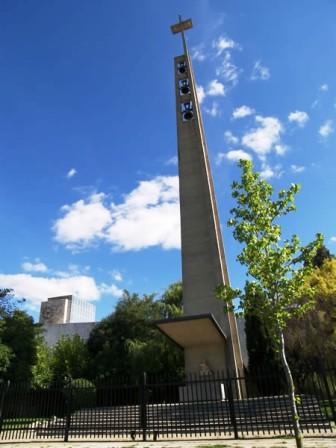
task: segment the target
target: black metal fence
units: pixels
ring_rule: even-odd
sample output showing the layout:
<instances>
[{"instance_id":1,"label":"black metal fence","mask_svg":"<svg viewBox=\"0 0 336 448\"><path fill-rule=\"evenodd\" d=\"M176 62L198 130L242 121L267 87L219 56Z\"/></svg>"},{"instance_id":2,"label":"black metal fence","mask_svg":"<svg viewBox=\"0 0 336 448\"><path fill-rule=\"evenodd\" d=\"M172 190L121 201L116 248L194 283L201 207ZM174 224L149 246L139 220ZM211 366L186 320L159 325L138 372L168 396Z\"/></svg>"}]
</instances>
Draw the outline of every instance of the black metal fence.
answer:
<instances>
[{"instance_id":1,"label":"black metal fence","mask_svg":"<svg viewBox=\"0 0 336 448\"><path fill-rule=\"evenodd\" d=\"M263 435L289 435L293 433L291 411L288 393L281 374L260 373L253 375L230 376L221 372L205 376L191 375L182 380L162 379L143 376L139 381L133 382L126 378L115 378L90 384L86 382L69 385L55 384L47 388L38 388L20 384L1 384L0 389L0 437L2 441L25 440L61 440L122 439L127 440L177 438L228 438L251 437ZM304 432L313 433L333 433L336 421L336 370L312 372L301 377L297 385L297 400L301 425Z\"/></svg>"}]
</instances>

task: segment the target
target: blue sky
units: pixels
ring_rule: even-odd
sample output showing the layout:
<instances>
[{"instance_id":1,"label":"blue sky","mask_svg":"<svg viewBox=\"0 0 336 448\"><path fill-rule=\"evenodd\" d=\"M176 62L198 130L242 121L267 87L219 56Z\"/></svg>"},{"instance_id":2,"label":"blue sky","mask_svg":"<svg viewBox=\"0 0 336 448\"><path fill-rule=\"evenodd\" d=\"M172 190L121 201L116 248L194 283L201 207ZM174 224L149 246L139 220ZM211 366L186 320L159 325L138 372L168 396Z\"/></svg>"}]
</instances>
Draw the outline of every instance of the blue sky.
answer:
<instances>
[{"instance_id":1,"label":"blue sky","mask_svg":"<svg viewBox=\"0 0 336 448\"><path fill-rule=\"evenodd\" d=\"M244 282L244 271L235 260L239 248L226 225L232 203L229 184L240 175L235 160L240 156L252 158L258 170L279 190L294 181L303 184L297 200L298 211L283 222L286 235L297 232L306 243L318 232L325 233L327 247L336 252L335 204L336 68L334 60L336 3L330 0L298 2L286 1L150 1L24 0L2 0L0 6L0 162L1 244L0 287L13 287L17 295L26 296L28 309L37 317L40 301L52 295L73 293L96 304L98 319L111 312L123 288L139 293L162 292L168 285L181 277L179 242L178 194L173 67L173 57L181 53L180 38L171 35L169 28L179 14L193 19L194 28L188 32L188 42L198 85L232 285L239 286Z\"/></svg>"}]
</instances>

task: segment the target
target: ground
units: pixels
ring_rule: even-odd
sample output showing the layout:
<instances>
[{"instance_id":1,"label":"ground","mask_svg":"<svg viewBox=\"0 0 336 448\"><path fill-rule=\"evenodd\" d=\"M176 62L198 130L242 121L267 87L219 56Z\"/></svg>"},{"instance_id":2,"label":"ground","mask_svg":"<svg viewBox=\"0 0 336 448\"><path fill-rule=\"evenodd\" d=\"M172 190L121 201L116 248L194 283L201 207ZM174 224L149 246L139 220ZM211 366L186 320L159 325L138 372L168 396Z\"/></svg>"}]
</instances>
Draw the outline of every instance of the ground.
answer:
<instances>
[{"instance_id":1,"label":"ground","mask_svg":"<svg viewBox=\"0 0 336 448\"><path fill-rule=\"evenodd\" d=\"M8 443L0 444L0 448L295 448L295 440L286 438L276 438L271 439L260 439L238 440L227 440L223 441L217 440L212 442L208 441L179 441L170 442L166 441L162 442L139 442L135 443L129 442L70 442L66 443L58 442L45 442L31 443L27 442L13 443ZM304 448L336 448L336 437L328 437L320 438L305 438L304 443Z\"/></svg>"}]
</instances>

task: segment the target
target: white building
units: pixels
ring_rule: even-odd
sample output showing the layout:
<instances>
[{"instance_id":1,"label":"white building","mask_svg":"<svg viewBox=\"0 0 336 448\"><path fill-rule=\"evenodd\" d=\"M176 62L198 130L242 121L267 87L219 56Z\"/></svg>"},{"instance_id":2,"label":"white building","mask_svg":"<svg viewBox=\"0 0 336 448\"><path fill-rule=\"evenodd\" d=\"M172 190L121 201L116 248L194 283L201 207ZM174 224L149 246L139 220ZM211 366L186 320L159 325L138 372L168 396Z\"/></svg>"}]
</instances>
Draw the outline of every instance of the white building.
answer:
<instances>
[{"instance_id":1,"label":"white building","mask_svg":"<svg viewBox=\"0 0 336 448\"><path fill-rule=\"evenodd\" d=\"M45 340L48 346L54 346L62 335L71 336L77 334L84 340L88 339L90 333L96 323L95 318L95 306L87 301L81 300L70 295L62 296L48 298L47 301L41 303L40 314L40 322L43 326L44 333L43 334Z\"/></svg>"}]
</instances>

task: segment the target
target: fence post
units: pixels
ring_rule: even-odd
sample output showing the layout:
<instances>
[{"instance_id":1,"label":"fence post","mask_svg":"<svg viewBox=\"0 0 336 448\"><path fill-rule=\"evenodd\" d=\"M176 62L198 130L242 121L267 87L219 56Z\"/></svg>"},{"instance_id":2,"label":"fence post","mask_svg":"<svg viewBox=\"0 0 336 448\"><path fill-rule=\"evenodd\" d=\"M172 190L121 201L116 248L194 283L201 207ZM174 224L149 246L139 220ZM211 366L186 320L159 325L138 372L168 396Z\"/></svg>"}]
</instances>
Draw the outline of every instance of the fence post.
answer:
<instances>
[{"instance_id":1,"label":"fence post","mask_svg":"<svg viewBox=\"0 0 336 448\"><path fill-rule=\"evenodd\" d=\"M0 432L1 434L3 423L4 405L5 397L10 385L10 381L9 380L5 383L7 384L3 384L1 396L0 401Z\"/></svg>"},{"instance_id":2,"label":"fence post","mask_svg":"<svg viewBox=\"0 0 336 448\"><path fill-rule=\"evenodd\" d=\"M72 385L70 380L68 387L68 391L66 393L66 399L65 403L66 407L66 423L64 437L64 442L68 442L70 427L71 422L72 402ZM63 387L63 393L64 391L64 385Z\"/></svg>"},{"instance_id":3,"label":"fence post","mask_svg":"<svg viewBox=\"0 0 336 448\"><path fill-rule=\"evenodd\" d=\"M326 376L326 372L323 368L320 373L322 377L323 381L326 391L327 398L330 406L334 423L336 423L336 413L333 398L331 394L329 385L328 380L328 379Z\"/></svg>"},{"instance_id":4,"label":"fence post","mask_svg":"<svg viewBox=\"0 0 336 448\"><path fill-rule=\"evenodd\" d=\"M139 391L140 393L140 426L142 430L143 437L143 441L146 441L147 419L147 387L146 385L147 381L146 372L144 372L139 385L140 389Z\"/></svg>"},{"instance_id":5,"label":"fence post","mask_svg":"<svg viewBox=\"0 0 336 448\"><path fill-rule=\"evenodd\" d=\"M227 371L227 382L228 388L227 386L229 409L231 423L233 427L234 433L234 438L237 439L239 438L237 427L236 416L235 411L233 394L231 381L233 380L234 382L234 378L231 378L230 375L229 371Z\"/></svg>"}]
</instances>

